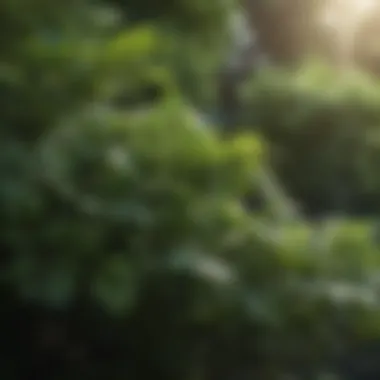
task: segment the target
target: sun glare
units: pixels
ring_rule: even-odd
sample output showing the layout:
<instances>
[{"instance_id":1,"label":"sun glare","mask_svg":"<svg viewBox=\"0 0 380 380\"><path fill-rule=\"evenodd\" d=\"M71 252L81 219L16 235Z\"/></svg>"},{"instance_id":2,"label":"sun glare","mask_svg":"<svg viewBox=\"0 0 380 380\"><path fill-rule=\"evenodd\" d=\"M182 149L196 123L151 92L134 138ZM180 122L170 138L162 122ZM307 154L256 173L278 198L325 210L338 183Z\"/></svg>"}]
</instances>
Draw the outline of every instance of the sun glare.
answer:
<instances>
[{"instance_id":1,"label":"sun glare","mask_svg":"<svg viewBox=\"0 0 380 380\"><path fill-rule=\"evenodd\" d=\"M375 10L380 5L378 0L328 0L322 8L318 20L321 26L326 32L330 34L330 38L334 39L337 47L337 54L340 61L344 64L350 62L354 48L356 37L359 30L365 23L368 18Z\"/></svg>"},{"instance_id":2,"label":"sun glare","mask_svg":"<svg viewBox=\"0 0 380 380\"><path fill-rule=\"evenodd\" d=\"M322 8L321 16L320 20L324 25L329 26L336 29L342 25L346 25L346 27L355 27L359 23L373 11L375 7L379 5L377 0L329 0Z\"/></svg>"},{"instance_id":3,"label":"sun glare","mask_svg":"<svg viewBox=\"0 0 380 380\"><path fill-rule=\"evenodd\" d=\"M336 29L342 25L351 26L353 27L357 24L362 21L362 19L371 13L378 4L378 0L331 0L326 2L326 5L322 7L322 9L320 21L326 26Z\"/></svg>"}]
</instances>

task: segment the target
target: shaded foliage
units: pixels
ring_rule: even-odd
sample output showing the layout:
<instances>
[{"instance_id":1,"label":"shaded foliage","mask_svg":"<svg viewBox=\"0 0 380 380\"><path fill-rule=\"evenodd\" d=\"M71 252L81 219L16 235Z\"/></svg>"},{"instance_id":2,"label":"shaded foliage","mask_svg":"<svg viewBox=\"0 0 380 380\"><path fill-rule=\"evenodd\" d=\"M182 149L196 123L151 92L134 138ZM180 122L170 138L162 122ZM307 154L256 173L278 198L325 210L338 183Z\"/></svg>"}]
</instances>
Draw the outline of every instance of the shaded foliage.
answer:
<instances>
[{"instance_id":1,"label":"shaded foliage","mask_svg":"<svg viewBox=\"0 0 380 380\"><path fill-rule=\"evenodd\" d=\"M310 64L297 71L290 71L278 69L270 70L254 80L247 86L246 95L247 121L257 126L270 143L271 157L275 170L292 196L300 202L306 212L323 214L327 212L345 212L364 215L375 215L378 211L378 193L377 174L378 146L377 141L379 118L379 86L376 79L359 72L342 72L317 64Z\"/></svg>"}]
</instances>

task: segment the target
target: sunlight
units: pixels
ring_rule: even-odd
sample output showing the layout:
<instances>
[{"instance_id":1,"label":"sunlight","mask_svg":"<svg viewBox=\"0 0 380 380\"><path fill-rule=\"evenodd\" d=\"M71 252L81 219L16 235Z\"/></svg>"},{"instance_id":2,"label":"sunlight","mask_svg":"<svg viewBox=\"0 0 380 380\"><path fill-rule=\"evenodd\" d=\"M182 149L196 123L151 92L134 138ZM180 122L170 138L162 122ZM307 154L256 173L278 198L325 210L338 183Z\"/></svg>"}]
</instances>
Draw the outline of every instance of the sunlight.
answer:
<instances>
[{"instance_id":1,"label":"sunlight","mask_svg":"<svg viewBox=\"0 0 380 380\"><path fill-rule=\"evenodd\" d=\"M328 0L323 8L321 14L321 21L323 25L337 29L337 26L343 25L348 26L348 25L353 26L359 22L371 12L372 12L378 3L378 0Z\"/></svg>"},{"instance_id":2,"label":"sunlight","mask_svg":"<svg viewBox=\"0 0 380 380\"><path fill-rule=\"evenodd\" d=\"M322 8L319 19L320 25L330 34L330 38L334 39L337 45L337 57L340 63L346 65L352 63L352 56L354 51L355 39L360 27L365 23L367 17L371 15L379 5L377 0L329 0Z\"/></svg>"}]
</instances>

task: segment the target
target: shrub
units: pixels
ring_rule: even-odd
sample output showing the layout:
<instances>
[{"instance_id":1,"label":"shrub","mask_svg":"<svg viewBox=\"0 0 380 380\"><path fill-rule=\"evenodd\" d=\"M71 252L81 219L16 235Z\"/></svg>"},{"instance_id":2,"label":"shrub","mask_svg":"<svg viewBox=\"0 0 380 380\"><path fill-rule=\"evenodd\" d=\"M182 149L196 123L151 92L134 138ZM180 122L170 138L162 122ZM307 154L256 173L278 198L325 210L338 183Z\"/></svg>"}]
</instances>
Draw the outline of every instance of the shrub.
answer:
<instances>
[{"instance_id":1,"label":"shrub","mask_svg":"<svg viewBox=\"0 0 380 380\"><path fill-rule=\"evenodd\" d=\"M371 214L378 210L378 196L379 188L377 178L378 145L377 139L380 116L380 96L379 85L375 79L359 72L337 72L333 69L317 64L309 64L296 71L290 71L279 69L269 69L251 81L245 90L246 114L246 124L258 126L260 132L269 143L271 160L275 171L292 197L303 206L306 212L322 214L334 211L340 211L363 214Z\"/></svg>"}]
</instances>

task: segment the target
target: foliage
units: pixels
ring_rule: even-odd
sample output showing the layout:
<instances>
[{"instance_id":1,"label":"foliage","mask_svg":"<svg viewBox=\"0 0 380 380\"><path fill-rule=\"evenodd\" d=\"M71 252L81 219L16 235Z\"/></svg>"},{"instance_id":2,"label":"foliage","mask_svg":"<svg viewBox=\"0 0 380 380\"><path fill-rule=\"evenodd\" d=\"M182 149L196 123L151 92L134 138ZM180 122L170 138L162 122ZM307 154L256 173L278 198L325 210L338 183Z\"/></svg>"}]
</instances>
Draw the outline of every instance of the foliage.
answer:
<instances>
[{"instance_id":1,"label":"foliage","mask_svg":"<svg viewBox=\"0 0 380 380\"><path fill-rule=\"evenodd\" d=\"M313 63L304 65L298 70L270 69L255 77L245 89L246 117L249 123L259 126L260 131L269 142L271 159L275 169L290 194L303 206L305 211L314 214L335 211L345 211L353 213L374 213L378 211L378 200L379 189L377 171L377 163L379 159L378 140L380 117L380 88L377 80L363 73L354 71L340 72L320 64Z\"/></svg>"},{"instance_id":2,"label":"foliage","mask_svg":"<svg viewBox=\"0 0 380 380\"><path fill-rule=\"evenodd\" d=\"M287 374L315 375L325 370L328 360L360 339L378 334L377 273L379 252L370 234L371 223L345 220L317 227L301 219L283 222L242 206L246 194L258 191L258 177L266 162L263 142L253 133L226 136L200 118L189 104L185 88L178 84L170 35L158 20L136 25L120 24L108 7L90 2L36 2L31 9L25 1L2 1L3 28L9 35L9 44L1 46L1 83L0 216L1 278L0 289L2 346L0 350L1 376L9 380L29 378L33 372L40 379L227 379L246 376L280 380ZM145 90L153 85L162 91L157 95Z\"/></svg>"}]
</instances>

